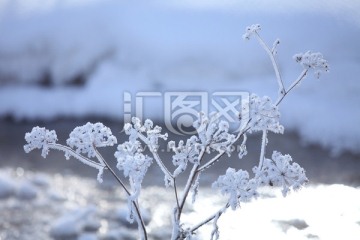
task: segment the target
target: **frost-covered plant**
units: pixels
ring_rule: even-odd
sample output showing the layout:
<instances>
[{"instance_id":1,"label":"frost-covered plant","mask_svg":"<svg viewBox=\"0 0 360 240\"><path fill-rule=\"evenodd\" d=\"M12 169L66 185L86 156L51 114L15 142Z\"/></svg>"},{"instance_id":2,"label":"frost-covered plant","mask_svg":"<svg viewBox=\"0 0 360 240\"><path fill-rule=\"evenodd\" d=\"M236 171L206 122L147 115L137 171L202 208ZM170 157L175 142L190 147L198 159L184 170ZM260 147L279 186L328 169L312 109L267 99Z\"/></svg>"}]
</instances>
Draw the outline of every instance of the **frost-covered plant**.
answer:
<instances>
[{"instance_id":1,"label":"frost-covered plant","mask_svg":"<svg viewBox=\"0 0 360 240\"><path fill-rule=\"evenodd\" d=\"M286 89L282 79L276 59L276 49L280 42L276 40L270 49L259 35L260 25L256 24L246 28L244 39L256 38L269 56L274 69L278 85L278 99L274 102L267 96L261 97L255 94L251 94L246 108L241 110L250 114L238 114L243 127L236 133L229 133L229 122L219 120L219 116L215 112L208 117L200 111L198 120L192 123L198 134L189 137L186 141L180 140L177 144L173 141L168 142L169 149L173 152L172 160L174 171L169 170L158 153L159 145L159 140L167 140L168 135L162 133L162 128L154 125L152 121L148 119L143 123L138 118L134 117L131 122L124 125L124 132L129 136L129 140L118 145L115 155L117 162L117 168L129 182L129 188L109 165L96 148L116 145L118 140L112 135L111 130L100 123L88 123L73 130L66 142L68 146L57 144L57 136L54 130L50 131L44 128L34 127L31 132L25 135L26 144L23 149L28 153L34 149L42 149L42 157L46 157L50 149L54 149L64 151L66 159L73 157L89 166L98 169L97 181L102 182L102 175L104 170L109 170L125 191L128 196L128 205L129 209L128 220L137 222L141 239L148 239L146 227L143 220L138 201L141 191L141 185L148 169L154 161L159 166L164 176L165 186L174 189L174 206L171 215L173 228L171 235L171 240L182 239L192 239L198 229L208 223L212 222L213 230L210 239L219 239L219 232L217 222L223 213L229 208L236 210L242 202L246 202L258 196L258 188L262 186L280 187L284 196L288 194L290 190L298 190L308 181L303 168L292 160L291 155L283 155L275 150L270 159L266 157L267 135L269 131L275 133L283 133L284 128L280 123L279 105L287 94L305 78L310 70L314 70L316 76L319 77L322 71L328 72L328 64L320 53L307 52L295 55L294 59L304 68L297 79ZM225 174L220 176L212 185L213 189L218 189L227 199L227 203L219 210L199 223L190 226L184 227L181 219L185 203L191 192L192 202L196 202L196 196L199 190L199 180L204 171L216 164L225 155L231 156L234 149L234 144L242 139L238 157L243 158L247 153L246 149L247 135L260 131L262 135L259 160L252 173L239 169L228 168ZM190 166L191 168L187 181L182 191L178 189L177 179ZM149 155L144 152L146 148Z\"/></svg>"}]
</instances>

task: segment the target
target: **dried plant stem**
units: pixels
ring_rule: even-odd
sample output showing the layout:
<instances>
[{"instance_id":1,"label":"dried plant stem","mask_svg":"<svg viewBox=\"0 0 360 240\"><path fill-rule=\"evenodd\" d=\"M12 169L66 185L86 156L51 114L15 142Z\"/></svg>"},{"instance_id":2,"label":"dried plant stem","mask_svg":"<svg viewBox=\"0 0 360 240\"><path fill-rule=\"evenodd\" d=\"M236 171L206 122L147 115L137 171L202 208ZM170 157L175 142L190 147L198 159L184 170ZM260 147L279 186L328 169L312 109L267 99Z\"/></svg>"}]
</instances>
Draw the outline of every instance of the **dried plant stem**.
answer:
<instances>
[{"instance_id":1,"label":"dried plant stem","mask_svg":"<svg viewBox=\"0 0 360 240\"><path fill-rule=\"evenodd\" d=\"M49 148L65 152L68 155L73 157L83 163L91 167L98 169L102 169L105 167L109 170L114 177L121 186L124 189L128 196L132 196L130 192L125 185L121 180L116 174L114 170L112 169L95 147L94 146L96 157L99 161L99 163L91 160L77 153L69 147L58 144L48 144ZM139 208L137 203L133 201L132 202L133 206L134 205L137 216L139 220L138 224L140 228L143 233L144 239L147 240L147 234L145 225Z\"/></svg>"},{"instance_id":2,"label":"dried plant stem","mask_svg":"<svg viewBox=\"0 0 360 240\"><path fill-rule=\"evenodd\" d=\"M186 200L188 195L191 188L191 186L195 179L196 179L197 171L200 165L199 163L195 163L190 173L187 183L185 187L181 198L179 204L179 208L177 214L177 218L180 219L181 214Z\"/></svg>"},{"instance_id":3,"label":"dried plant stem","mask_svg":"<svg viewBox=\"0 0 360 240\"><path fill-rule=\"evenodd\" d=\"M259 32L255 32L255 35L260 44L264 49L269 56L271 60L273 67L275 71L276 76L279 87L279 95L282 95L285 91L284 83L283 82L279 69L278 64L275 58L274 53L263 40L259 34L257 33Z\"/></svg>"},{"instance_id":4,"label":"dried plant stem","mask_svg":"<svg viewBox=\"0 0 360 240\"><path fill-rule=\"evenodd\" d=\"M203 148L198 157L198 160L194 165L191 171L187 182L185 187L181 198L179 203L178 218L179 219L181 215L182 211L183 208L188 195L191 188L191 186L196 178L198 168L199 168L201 161L205 153L205 148Z\"/></svg>"},{"instance_id":5,"label":"dried plant stem","mask_svg":"<svg viewBox=\"0 0 360 240\"><path fill-rule=\"evenodd\" d=\"M176 200L177 208L180 208L179 200L177 188L176 182L176 178L174 178L174 192Z\"/></svg>"},{"instance_id":6,"label":"dried plant stem","mask_svg":"<svg viewBox=\"0 0 360 240\"><path fill-rule=\"evenodd\" d=\"M104 165L102 165L99 163L91 160L77 153L72 149L70 147L64 146L60 144L47 144L48 147L56 150L65 152L65 155L71 156L88 166L98 169L98 170L104 167Z\"/></svg>"},{"instance_id":7,"label":"dried plant stem","mask_svg":"<svg viewBox=\"0 0 360 240\"><path fill-rule=\"evenodd\" d=\"M130 135L129 140L119 146L115 155L118 161L118 170L124 170L124 175L129 178L131 188L125 184L99 152L98 147L112 146L117 143L117 139L112 134L110 130L101 123L93 124L89 123L81 127L77 127L71 134L67 142L70 147L56 144L57 138L55 131L50 131L44 128L34 127L31 133L26 133L25 138L28 144L24 146L25 153L37 148L44 148L41 155L45 158L50 149L64 151L66 159L73 157L82 163L98 170L98 181L102 183L102 172L107 168L127 194L131 223L136 219L139 234L142 240L148 240L148 235L138 202L142 182L145 174L154 159L158 166L165 176L165 183L166 187L172 186L176 200L171 214L172 224L171 240L189 239L198 229L212 221L213 227L211 234L211 240L219 238L218 220L230 206L235 210L243 202L257 196L257 188L265 184L273 185L271 179L285 178L282 182L284 197L291 189L297 189L307 181L304 170L300 167L290 164L291 157L275 151L271 160L273 165L268 165L269 161L265 158L268 139L268 130L277 133L282 132L283 128L279 123L279 115L278 106L283 100L306 76L310 68L328 71L327 61L323 59L321 54L308 52L304 54L297 54L294 58L305 68L288 88L285 87L276 58L276 51L279 41L275 41L272 50L259 35L260 25L253 25L248 27L244 36L245 40L254 35L262 47L269 56L275 73L278 86L278 98L275 105L267 98L261 99L255 94L249 100L248 108L242 106L242 110L247 113L247 122L236 135L229 133L229 123L225 121L220 121L211 114L209 119L202 113L199 117L198 122L194 124L199 138L193 136L185 144L182 140L176 148L173 140L171 144L174 152L173 163L177 167L173 173L168 170L158 152L158 139L167 140L168 134L161 134L161 128L157 126L153 129L153 122L147 119L142 127L141 120L137 118L133 118L133 125L127 123L124 127L126 134ZM192 189L194 193L193 203L198 189L199 177L202 172L216 164L222 157L226 153L230 155L236 142L243 136L239 157L242 158L246 153L246 134L249 130L250 133L257 131L262 131L260 154L257 168L254 172L255 176L251 179L248 172L241 169L237 171L233 168L228 168L226 174L221 176L212 186L221 189L224 195L229 195L229 199L224 206L213 214L197 224L185 229L181 221L185 203ZM193 165L181 194L179 191L176 180L179 173L184 171L189 162ZM290 171L280 174L274 170L273 166L279 166ZM145 144L153 158L143 154ZM209 160L204 160L205 154L209 154ZM241 113L238 117L241 121ZM91 160L95 156L97 160ZM262 176L265 179L262 184ZM72 147L78 148L74 151Z\"/></svg>"},{"instance_id":8,"label":"dried plant stem","mask_svg":"<svg viewBox=\"0 0 360 240\"><path fill-rule=\"evenodd\" d=\"M205 164L202 166L198 168L197 172L201 172L209 168L213 165L220 160L220 159L225 153L225 151L220 151L220 152ZM235 139L231 144L232 145L236 143L241 136L245 136L244 134L250 129L248 128L238 133ZM248 124L250 122L249 120Z\"/></svg>"},{"instance_id":9,"label":"dried plant stem","mask_svg":"<svg viewBox=\"0 0 360 240\"><path fill-rule=\"evenodd\" d=\"M221 157L225 154L225 151L222 151L220 152L205 164L197 169L197 172L201 172L204 171L204 170L209 168L213 165L218 161L219 161Z\"/></svg>"},{"instance_id":10,"label":"dried plant stem","mask_svg":"<svg viewBox=\"0 0 360 240\"><path fill-rule=\"evenodd\" d=\"M166 167L155 149L152 148L149 143L147 138L142 134L139 133L139 138L149 147L150 151L152 154L156 162L160 168L167 178L169 180L174 181L174 177Z\"/></svg>"},{"instance_id":11,"label":"dried plant stem","mask_svg":"<svg viewBox=\"0 0 360 240\"><path fill-rule=\"evenodd\" d=\"M279 98L276 102L275 105L278 106L282 101L287 94L303 80L307 74L307 73L309 69L304 69L299 76L290 86Z\"/></svg>"},{"instance_id":12,"label":"dried plant stem","mask_svg":"<svg viewBox=\"0 0 360 240\"><path fill-rule=\"evenodd\" d=\"M169 180L171 180L173 185L175 185L174 182L175 182L175 178L174 177L166 167L160 157L157 152L153 151L151 151L152 154L156 162L160 168L167 178Z\"/></svg>"},{"instance_id":13,"label":"dried plant stem","mask_svg":"<svg viewBox=\"0 0 360 240\"><path fill-rule=\"evenodd\" d=\"M230 207L230 203L228 202L225 206L209 217L203 221L197 224L193 227L191 228L190 232L193 233L201 227L213 220L220 217L226 210L226 209Z\"/></svg>"},{"instance_id":14,"label":"dried plant stem","mask_svg":"<svg viewBox=\"0 0 360 240\"><path fill-rule=\"evenodd\" d=\"M99 161L104 163L106 167L122 187L130 198L131 194L129 190L127 189L125 185L117 175L107 162L97 150L95 150L96 154L96 156ZM148 239L145 224L143 220L142 215L139 208L138 203L132 200L133 201L131 201L135 209L136 214L139 227L139 230L142 231L143 234L141 235L145 238L143 239L146 240Z\"/></svg>"},{"instance_id":15,"label":"dried plant stem","mask_svg":"<svg viewBox=\"0 0 360 240\"><path fill-rule=\"evenodd\" d=\"M258 169L261 170L261 169L263 165L264 160L266 151L267 139L267 130L263 130L262 137L261 147L260 154Z\"/></svg>"}]
</instances>

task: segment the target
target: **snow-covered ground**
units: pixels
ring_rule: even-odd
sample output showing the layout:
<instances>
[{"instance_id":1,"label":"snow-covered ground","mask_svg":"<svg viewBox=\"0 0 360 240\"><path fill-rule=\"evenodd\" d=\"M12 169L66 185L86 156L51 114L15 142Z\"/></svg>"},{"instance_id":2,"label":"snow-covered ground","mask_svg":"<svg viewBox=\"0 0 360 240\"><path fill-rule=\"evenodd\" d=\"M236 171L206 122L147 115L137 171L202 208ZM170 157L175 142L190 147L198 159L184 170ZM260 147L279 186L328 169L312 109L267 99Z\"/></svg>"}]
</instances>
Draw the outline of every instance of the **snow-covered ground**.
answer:
<instances>
[{"instance_id":1,"label":"snow-covered ground","mask_svg":"<svg viewBox=\"0 0 360 240\"><path fill-rule=\"evenodd\" d=\"M137 239L137 227L126 222L127 210L126 206L125 193L113 185L99 184L94 180L90 180L73 176L58 174L54 176L42 173L32 172L19 168L15 170L6 169L0 170L0 235L1 239L68 239L88 240L103 239L119 240L124 239ZM312 185L283 199L280 190L263 189L260 198L249 203L243 203L241 208L236 211L229 210L218 220L222 239L242 238L251 240L269 238L282 240L295 239L313 239L334 240L341 239L356 240L360 238L360 189L341 185ZM142 190L140 206L143 206L144 218L148 228L150 239L169 239L170 229L170 214L174 201L172 197L172 190L158 187L149 187ZM194 206L186 210L184 221L190 223L195 224L222 207L224 203L219 194L215 194L213 190L205 188L201 190L199 197ZM211 229L211 225L201 230L199 234L199 239L209 239Z\"/></svg>"},{"instance_id":2,"label":"snow-covered ground","mask_svg":"<svg viewBox=\"0 0 360 240\"><path fill-rule=\"evenodd\" d=\"M293 3L286 1L239 1L142 1L137 2L108 0L104 1L58 1L18 1L2 0L0 6L0 116L11 116L17 119L52 119L63 116L80 117L93 115L122 120L124 111L124 92L131 92L134 99L136 93L155 91L161 92L200 91L210 93L217 91L248 91L276 97L276 85L270 61L256 41L243 41L241 37L246 26L255 23L262 24L262 36L271 45L276 38L282 39L278 52L279 61L285 82L288 86L302 70L292 59L293 54L309 50L321 52L330 64L330 73L323 75L319 81L310 76L281 106L283 122L286 128L298 131L305 141L322 144L334 152L348 150L359 153L360 145L360 113L358 106L360 99L360 51L360 3L355 1L304 1ZM145 117L162 118L162 101L145 110ZM82 87L65 84L75 80L86 82ZM47 83L48 87L38 86L36 82Z\"/></svg>"}]
</instances>

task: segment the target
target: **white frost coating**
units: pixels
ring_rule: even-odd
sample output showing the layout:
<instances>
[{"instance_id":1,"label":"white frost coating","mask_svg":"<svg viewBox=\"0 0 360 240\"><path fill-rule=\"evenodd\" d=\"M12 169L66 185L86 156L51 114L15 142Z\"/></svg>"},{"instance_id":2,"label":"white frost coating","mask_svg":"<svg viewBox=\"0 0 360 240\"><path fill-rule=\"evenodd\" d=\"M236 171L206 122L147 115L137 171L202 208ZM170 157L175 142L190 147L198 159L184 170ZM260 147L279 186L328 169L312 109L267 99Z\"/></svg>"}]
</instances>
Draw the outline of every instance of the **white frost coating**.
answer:
<instances>
[{"instance_id":1,"label":"white frost coating","mask_svg":"<svg viewBox=\"0 0 360 240\"><path fill-rule=\"evenodd\" d=\"M198 137L200 141L201 147L203 147L207 153L214 151L227 153L229 157L233 150L231 147L235 139L235 135L229 133L229 124L224 121L220 121L217 113L211 113L209 117L200 111L198 119L192 124L197 131Z\"/></svg>"},{"instance_id":2,"label":"white frost coating","mask_svg":"<svg viewBox=\"0 0 360 240\"><path fill-rule=\"evenodd\" d=\"M246 32L244 33L242 37L243 37L243 39L249 40L252 35L258 31L262 30L261 29L261 28L260 24L254 24L250 26L249 25L246 29Z\"/></svg>"},{"instance_id":3,"label":"white frost coating","mask_svg":"<svg viewBox=\"0 0 360 240\"><path fill-rule=\"evenodd\" d=\"M243 134L243 140L240 146L240 147L238 155L239 159L241 159L245 156L247 155L247 147L246 149L247 135L245 134Z\"/></svg>"},{"instance_id":4,"label":"white frost coating","mask_svg":"<svg viewBox=\"0 0 360 240\"><path fill-rule=\"evenodd\" d=\"M173 184L173 177L172 175L165 166L160 158L157 153L159 147L158 142L159 138L164 139L162 140L167 140L168 134L161 134L162 128L158 126L153 127L153 123L150 119L145 120L144 126L142 125L140 119L134 116L131 123L126 123L124 126L124 130L127 135L129 135L129 141L136 144L133 145L140 149L142 145L138 141L138 139L145 143L148 147L154 158L156 162L162 171L165 175L165 185L168 186ZM136 145L140 144L139 146Z\"/></svg>"},{"instance_id":5,"label":"white frost coating","mask_svg":"<svg viewBox=\"0 0 360 240\"><path fill-rule=\"evenodd\" d=\"M255 36L260 44L268 55L272 63L274 69L278 84L279 88L278 92L280 96L281 95L285 94L284 84L279 70L279 66L275 57L276 53L276 48L279 44L280 42L278 39L274 42L273 47L271 50L269 46L268 46L260 36L257 32L261 30L261 28L259 24L255 24L246 28L246 31L242 38L249 40L251 35L255 35Z\"/></svg>"},{"instance_id":6,"label":"white frost coating","mask_svg":"<svg viewBox=\"0 0 360 240\"><path fill-rule=\"evenodd\" d=\"M103 176L104 168L99 168L99 171L97 177L97 181L100 183L104 182L103 181Z\"/></svg>"},{"instance_id":7,"label":"white frost coating","mask_svg":"<svg viewBox=\"0 0 360 240\"><path fill-rule=\"evenodd\" d=\"M55 131L53 130L50 131L44 128L41 128L37 126L38 127L34 127L30 133L26 133L25 135L25 139L27 143L24 147L25 152L28 153L31 151L35 149L42 149L41 157L47 158L46 157L49 151L49 144L55 144L57 140L57 136Z\"/></svg>"},{"instance_id":8,"label":"white frost coating","mask_svg":"<svg viewBox=\"0 0 360 240\"><path fill-rule=\"evenodd\" d=\"M50 148L65 151L65 158L74 157L99 171L97 178L101 183L103 170L108 169L127 193L128 207L129 211L127 218L130 222L137 222L141 239L147 239L146 227L141 214L139 204L139 199L143 179L154 158L164 174L166 186L173 186L175 202L172 214L172 240L183 239L194 239L198 229L213 220L213 230L211 234L211 239L218 239L219 235L217 223L220 216L230 207L234 210L238 208L242 202L248 201L258 196L257 189L261 186L269 186L282 187L282 193L285 197L290 190L297 190L307 183L305 170L296 163L292 163L291 157L274 151L271 159L266 159L267 132L283 133L284 127L279 123L280 115L278 106L289 92L304 79L310 69L328 71L328 64L319 53L312 54L311 52L296 55L295 58L304 68L297 79L286 89L282 81L279 69L275 57L275 50L280 41L276 40L272 49L263 41L258 33L260 25L253 25L245 32L244 39L254 35L269 55L276 74L279 90L278 99L274 105L269 97L260 97L252 93L246 108L249 119L244 119L246 115L240 115L238 119L247 123L236 135L229 133L229 122L219 120L220 114L213 113L208 116L203 113L199 113L199 119L192 124L197 132L197 136L193 136L185 141L180 141L177 146L174 141L169 141L168 146L174 153L172 158L175 169L172 175L164 165L159 155L159 138L167 140L168 134L161 134L161 127L155 126L152 121L147 119L143 124L139 118L132 118L131 123L124 124L124 131L129 137L129 141L119 144L115 156L117 160L117 167L129 180L131 190L129 190L97 150L97 147L111 146L117 142L110 130L101 123L93 124L89 123L80 127L76 127L70 134L67 144L76 150L55 143L57 139L55 132L37 127L25 136L27 143L23 149L28 152L36 148L42 148L44 158ZM244 157L246 153L246 134L250 134L262 130L262 137L259 162L253 169L254 176L250 176L248 172L241 169L228 168L225 174L218 177L212 186L217 189L228 198L227 203L217 212L196 225L190 226L182 222L182 214L187 200L191 191L194 203L199 187L199 178L203 171L216 164L225 153L229 156L235 148L234 144L243 137L239 157ZM180 173L184 173L189 163L193 165L184 187L181 192L176 180ZM145 149L151 153L152 158L145 154ZM89 157L95 157L99 162L91 161ZM86 153L88 158L81 155Z\"/></svg>"},{"instance_id":9,"label":"white frost coating","mask_svg":"<svg viewBox=\"0 0 360 240\"><path fill-rule=\"evenodd\" d=\"M258 195L256 191L257 186L254 180L249 180L249 175L247 171L241 170L236 171L236 170L232 168L228 168L225 175L219 176L218 180L212 184L213 188L217 188L220 189L221 193L229 196L229 204L234 211L239 205L240 207L240 202L245 202L250 200Z\"/></svg>"},{"instance_id":10,"label":"white frost coating","mask_svg":"<svg viewBox=\"0 0 360 240\"><path fill-rule=\"evenodd\" d=\"M220 216L221 216L220 211L216 216L213 221L213 229L211 233L211 239L209 240L218 240L220 236L219 228L217 223Z\"/></svg>"},{"instance_id":11,"label":"white frost coating","mask_svg":"<svg viewBox=\"0 0 360 240\"><path fill-rule=\"evenodd\" d=\"M67 139L67 143L71 148L76 148L76 152L79 154L86 154L90 157L96 157L96 152L95 147L99 147L112 146L118 142L115 136L113 136L110 129L99 122L94 124L88 122L88 123L82 126L77 127L71 132L68 141Z\"/></svg>"},{"instance_id":12,"label":"white frost coating","mask_svg":"<svg viewBox=\"0 0 360 240\"><path fill-rule=\"evenodd\" d=\"M322 54L318 52L314 53L310 51L306 51L308 52L296 54L293 56L294 60L304 67L306 69L314 69L315 77L319 78L322 71L327 72L329 71L329 67L328 62L324 59Z\"/></svg>"},{"instance_id":13,"label":"white frost coating","mask_svg":"<svg viewBox=\"0 0 360 240\"><path fill-rule=\"evenodd\" d=\"M192 197L192 203L195 203L199 190L200 180L199 182L201 174L200 172L196 177L196 180L195 178L194 182L191 187Z\"/></svg>"},{"instance_id":14,"label":"white frost coating","mask_svg":"<svg viewBox=\"0 0 360 240\"><path fill-rule=\"evenodd\" d=\"M184 146L184 141L180 140L177 147L176 146L174 141L170 141L167 146L175 153L172 157L172 161L173 165L178 167L174 170L173 176L176 177L181 173L185 171L187 166L188 162L193 163L195 163L198 159L201 147L196 136L192 136L188 139L187 139L186 143Z\"/></svg>"},{"instance_id":15,"label":"white frost coating","mask_svg":"<svg viewBox=\"0 0 360 240\"><path fill-rule=\"evenodd\" d=\"M271 131L275 133L283 133L284 127L279 123L280 117L280 113L278 107L274 105L269 97L265 96L261 98L255 94L251 94L249 101L249 112L250 110L249 118L249 122L248 127L250 128L248 132L250 133L260 131L267 130Z\"/></svg>"},{"instance_id":16,"label":"white frost coating","mask_svg":"<svg viewBox=\"0 0 360 240\"><path fill-rule=\"evenodd\" d=\"M300 189L304 185L308 182L308 180L305 174L305 170L296 163L291 163L292 159L290 155L283 155L275 150L272 155L272 159L265 159L261 170L259 176L259 184L271 186L282 187L282 193L284 197L286 196L291 189L296 190ZM254 172L258 174L258 168L254 168Z\"/></svg>"},{"instance_id":17,"label":"white frost coating","mask_svg":"<svg viewBox=\"0 0 360 240\"><path fill-rule=\"evenodd\" d=\"M127 201L128 209L128 214L127 219L131 224L135 220L138 224L139 232L141 236L141 239L145 239L144 231L142 231L142 221L139 215L139 208L136 209L136 207L142 186L141 185L144 177L149 167L152 163L152 158L147 156L142 153L141 143L138 141L130 142L132 141L128 141L121 144L119 144L116 153L115 151L115 156L117 159L117 168L124 173L124 176L129 178L130 188L131 186L131 192L127 193L129 194Z\"/></svg>"},{"instance_id":18,"label":"white frost coating","mask_svg":"<svg viewBox=\"0 0 360 240\"><path fill-rule=\"evenodd\" d=\"M71 147L77 147L76 151L74 151L69 147L58 144L56 144L57 138L55 130L50 131L44 128L34 127L31 132L25 134L25 139L27 143L24 147L25 152L27 153L35 149L42 149L42 155L45 159L50 149L62 151L65 153L65 157L68 161L71 156L88 166L92 167L98 170L97 179L101 184L103 171L106 166L104 162L99 159L100 162L96 162L85 157L80 153L88 153L89 158L90 157L96 156L97 152L95 147L112 146L117 140L111 133L110 129L106 127L101 123L93 124L89 123L83 126L75 128L67 141Z\"/></svg>"},{"instance_id":19,"label":"white frost coating","mask_svg":"<svg viewBox=\"0 0 360 240\"><path fill-rule=\"evenodd\" d=\"M106 167L101 163L99 163L89 159L77 153L70 148L69 147L58 144L52 144L47 146L49 147L49 148L65 152L65 154L64 154L66 159L69 160L70 156L71 156L88 166L98 169L98 170L104 167Z\"/></svg>"},{"instance_id":20,"label":"white frost coating","mask_svg":"<svg viewBox=\"0 0 360 240\"><path fill-rule=\"evenodd\" d=\"M117 159L117 168L121 171L123 171L125 177L129 177L130 182L132 190L132 194L137 194L140 192L141 186L142 181L146 173L148 168L152 163L152 158L147 156L142 153L141 143L138 141L133 142L124 142L123 144L119 144L116 153L115 151L115 156Z\"/></svg>"}]
</instances>

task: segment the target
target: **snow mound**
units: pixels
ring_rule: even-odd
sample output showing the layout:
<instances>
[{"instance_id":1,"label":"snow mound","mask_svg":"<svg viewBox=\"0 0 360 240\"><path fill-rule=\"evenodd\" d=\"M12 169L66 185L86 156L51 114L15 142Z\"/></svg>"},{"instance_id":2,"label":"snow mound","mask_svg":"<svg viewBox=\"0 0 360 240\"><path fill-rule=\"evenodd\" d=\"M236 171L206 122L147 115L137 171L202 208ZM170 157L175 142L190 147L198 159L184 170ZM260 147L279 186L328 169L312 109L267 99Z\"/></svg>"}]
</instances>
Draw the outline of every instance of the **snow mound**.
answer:
<instances>
[{"instance_id":1,"label":"snow mound","mask_svg":"<svg viewBox=\"0 0 360 240\"><path fill-rule=\"evenodd\" d=\"M0 199L9 198L7 197L13 196L16 190L16 185L11 181L7 178L3 177L0 177Z\"/></svg>"}]
</instances>

